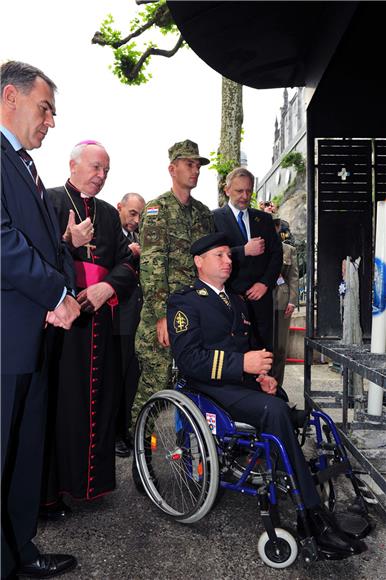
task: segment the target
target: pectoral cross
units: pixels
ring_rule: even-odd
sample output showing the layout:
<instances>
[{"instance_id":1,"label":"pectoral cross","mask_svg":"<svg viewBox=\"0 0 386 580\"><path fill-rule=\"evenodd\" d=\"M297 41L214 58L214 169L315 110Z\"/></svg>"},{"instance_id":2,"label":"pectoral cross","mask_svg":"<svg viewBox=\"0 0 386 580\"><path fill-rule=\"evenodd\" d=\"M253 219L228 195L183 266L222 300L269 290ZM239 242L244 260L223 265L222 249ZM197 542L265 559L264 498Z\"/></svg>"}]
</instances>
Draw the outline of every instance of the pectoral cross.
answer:
<instances>
[{"instance_id":1,"label":"pectoral cross","mask_svg":"<svg viewBox=\"0 0 386 580\"><path fill-rule=\"evenodd\" d=\"M87 258L90 259L91 259L91 253L92 245L90 243L86 243L88 244L85 244L85 246L87 249Z\"/></svg>"}]
</instances>

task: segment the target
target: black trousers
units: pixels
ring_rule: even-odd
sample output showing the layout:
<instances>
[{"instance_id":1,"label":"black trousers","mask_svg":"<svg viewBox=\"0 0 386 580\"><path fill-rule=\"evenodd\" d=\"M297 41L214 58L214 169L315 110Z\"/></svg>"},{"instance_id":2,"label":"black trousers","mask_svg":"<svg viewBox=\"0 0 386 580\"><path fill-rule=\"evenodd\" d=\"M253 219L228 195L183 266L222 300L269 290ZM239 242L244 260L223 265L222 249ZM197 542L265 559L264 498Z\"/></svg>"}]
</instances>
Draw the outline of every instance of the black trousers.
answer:
<instances>
[{"instance_id":1,"label":"black trousers","mask_svg":"<svg viewBox=\"0 0 386 580\"><path fill-rule=\"evenodd\" d=\"M31 540L36 534L41 482L45 427L47 407L47 384L45 374L41 373L20 375L1 375L2 410L1 419L2 509L2 578L7 578L18 565L32 560L40 553Z\"/></svg>"},{"instance_id":2,"label":"black trousers","mask_svg":"<svg viewBox=\"0 0 386 580\"><path fill-rule=\"evenodd\" d=\"M240 399L228 406L221 395L221 388L213 389L213 398L219 402L223 408L227 410L234 420L247 423L255 427L259 433L264 432L278 436L283 442L291 462L303 497L305 508L312 508L320 505L320 499L308 466L294 431L289 406L280 398L257 391L240 387Z\"/></svg>"},{"instance_id":3,"label":"black trousers","mask_svg":"<svg viewBox=\"0 0 386 580\"><path fill-rule=\"evenodd\" d=\"M121 394L117 417L116 430L116 435L117 439L126 439L132 425L132 408L137 390L140 373L138 360L135 353L135 335L122 335L113 337L117 344L117 349L119 349L121 358L121 367L122 377Z\"/></svg>"},{"instance_id":4,"label":"black trousers","mask_svg":"<svg viewBox=\"0 0 386 580\"><path fill-rule=\"evenodd\" d=\"M273 339L274 317L273 299L272 292L269 288L265 295L259 300L246 300L250 317L253 334L258 348L266 348L268 351L273 352Z\"/></svg>"}]
</instances>

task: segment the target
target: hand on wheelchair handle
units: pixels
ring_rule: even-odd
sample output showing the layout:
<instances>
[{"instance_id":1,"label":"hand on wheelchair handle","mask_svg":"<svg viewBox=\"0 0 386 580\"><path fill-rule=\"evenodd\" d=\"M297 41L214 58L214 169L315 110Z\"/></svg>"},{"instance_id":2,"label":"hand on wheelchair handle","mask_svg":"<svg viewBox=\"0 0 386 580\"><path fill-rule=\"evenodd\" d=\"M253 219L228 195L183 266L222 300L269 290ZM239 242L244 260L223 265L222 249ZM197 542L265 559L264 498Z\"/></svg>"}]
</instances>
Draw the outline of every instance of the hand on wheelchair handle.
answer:
<instances>
[{"instance_id":1,"label":"hand on wheelchair handle","mask_svg":"<svg viewBox=\"0 0 386 580\"><path fill-rule=\"evenodd\" d=\"M273 355L269 352L264 349L260 350L250 351L244 354L244 358L243 369L248 374L261 375L267 374L272 367Z\"/></svg>"}]
</instances>

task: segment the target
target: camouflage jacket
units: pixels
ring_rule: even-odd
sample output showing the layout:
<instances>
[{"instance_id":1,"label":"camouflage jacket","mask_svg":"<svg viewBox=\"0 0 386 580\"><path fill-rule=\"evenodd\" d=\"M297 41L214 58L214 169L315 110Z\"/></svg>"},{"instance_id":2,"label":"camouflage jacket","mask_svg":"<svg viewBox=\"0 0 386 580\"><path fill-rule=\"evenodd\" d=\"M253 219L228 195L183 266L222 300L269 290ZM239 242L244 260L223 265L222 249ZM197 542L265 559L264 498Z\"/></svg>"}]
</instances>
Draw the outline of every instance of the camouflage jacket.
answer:
<instances>
[{"instance_id":1,"label":"camouflage jacket","mask_svg":"<svg viewBox=\"0 0 386 580\"><path fill-rule=\"evenodd\" d=\"M191 197L191 204L185 206L169 191L146 204L140 226L141 264L140 279L144 297L145 307L154 311L154 315L157 320L166 316L166 304L169 294L186 285L190 284L195 277L195 269L193 259L190 253L190 247L193 242L203 236L214 231L213 219L210 210L203 204Z\"/></svg>"}]
</instances>

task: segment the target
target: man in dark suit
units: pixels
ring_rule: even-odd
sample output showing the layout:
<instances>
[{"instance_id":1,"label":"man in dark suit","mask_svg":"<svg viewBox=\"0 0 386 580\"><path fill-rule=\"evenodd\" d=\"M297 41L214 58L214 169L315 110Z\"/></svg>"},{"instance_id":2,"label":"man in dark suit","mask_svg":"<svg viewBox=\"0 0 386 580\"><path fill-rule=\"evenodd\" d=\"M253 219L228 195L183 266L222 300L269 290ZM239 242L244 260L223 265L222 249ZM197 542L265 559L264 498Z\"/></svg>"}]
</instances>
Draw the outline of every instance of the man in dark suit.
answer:
<instances>
[{"instance_id":1,"label":"man in dark suit","mask_svg":"<svg viewBox=\"0 0 386 580\"><path fill-rule=\"evenodd\" d=\"M295 471L311 528L320 549L335 559L349 556L366 548L364 544L350 539L322 510L319 496L294 431L289 406L276 395L276 379L267 375L272 365L272 353L265 350L251 350L249 338L250 322L243 298L230 292L226 294L224 285L231 273L232 267L231 251L225 234L215 232L196 241L191 248L199 278L191 285L171 295L168 301L167 320L172 352L179 370L187 380L188 386L211 397L230 413L234 420L251 424L260 432L274 433L283 441Z\"/></svg>"},{"instance_id":2,"label":"man in dark suit","mask_svg":"<svg viewBox=\"0 0 386 580\"><path fill-rule=\"evenodd\" d=\"M115 450L116 455L122 457L129 457L132 446L132 438L130 430L132 423L132 415L131 411L138 385L139 375L139 365L135 350L135 336L139 321L143 300L141 287L139 283L131 295L120 301L114 315L113 326L114 339L121 354L122 388L122 393L118 411ZM128 246L134 257L132 263L133 267L139 272L140 252L138 229L139 222L146 202L141 195L136 193L127 193L117 205L123 232L128 242Z\"/></svg>"},{"instance_id":3,"label":"man in dark suit","mask_svg":"<svg viewBox=\"0 0 386 580\"><path fill-rule=\"evenodd\" d=\"M2 322L2 383L1 387L2 405L1 424L2 446L2 578L13 578L15 573L36 578L52 576L74 568L77 563L75 557L58 554L41 554L31 540L35 537L39 503L46 414L47 389L44 354L51 325L69 329L81 310L69 291L73 286L72 262L62 243L56 217L34 164L26 151L40 147L48 129L54 127L55 103L54 93L56 88L53 82L38 69L24 63L9 61L1 66L1 147L2 153L1 182Z\"/></svg>"},{"instance_id":4,"label":"man in dark suit","mask_svg":"<svg viewBox=\"0 0 386 580\"><path fill-rule=\"evenodd\" d=\"M246 297L253 329L257 343L271 351L273 350L273 290L282 267L282 247L275 230L271 216L261 211L249 208L254 182L254 177L246 168L240 167L229 173L226 179L225 193L230 198L227 205L214 211L214 219L216 231L226 233L232 249L233 270L228 285L233 292L239 293Z\"/></svg>"}]
</instances>

